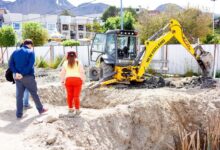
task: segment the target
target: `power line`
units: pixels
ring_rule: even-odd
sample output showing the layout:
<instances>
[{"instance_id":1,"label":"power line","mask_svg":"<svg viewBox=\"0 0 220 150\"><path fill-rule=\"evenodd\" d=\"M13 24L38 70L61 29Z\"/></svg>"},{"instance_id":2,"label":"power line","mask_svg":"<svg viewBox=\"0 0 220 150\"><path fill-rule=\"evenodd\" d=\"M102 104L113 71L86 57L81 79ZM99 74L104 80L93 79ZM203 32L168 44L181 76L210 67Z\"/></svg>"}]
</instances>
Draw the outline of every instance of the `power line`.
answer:
<instances>
[{"instance_id":1,"label":"power line","mask_svg":"<svg viewBox=\"0 0 220 150\"><path fill-rule=\"evenodd\" d=\"M16 21L16 23L25 22L39 19L44 18L48 15L59 15L62 11L63 13L63 10L65 10L69 11L70 10L76 8L75 6L67 9L65 9L62 10L57 12L58 11L50 11L45 14L40 16L40 17L33 18L24 20L20 20ZM98 0L91 0L93 1L86 2L86 4L80 7L84 7L90 5L94 2ZM8 22L5 23L12 23L12 21Z\"/></svg>"}]
</instances>

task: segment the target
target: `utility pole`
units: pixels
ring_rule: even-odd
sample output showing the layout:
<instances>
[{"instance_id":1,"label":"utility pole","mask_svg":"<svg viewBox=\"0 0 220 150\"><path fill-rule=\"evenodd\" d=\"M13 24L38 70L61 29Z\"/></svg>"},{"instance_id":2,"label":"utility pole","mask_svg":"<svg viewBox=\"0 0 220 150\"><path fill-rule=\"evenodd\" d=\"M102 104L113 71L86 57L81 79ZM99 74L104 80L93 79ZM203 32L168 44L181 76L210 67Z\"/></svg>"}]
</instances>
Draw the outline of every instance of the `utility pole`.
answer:
<instances>
[{"instance_id":1,"label":"utility pole","mask_svg":"<svg viewBox=\"0 0 220 150\"><path fill-rule=\"evenodd\" d=\"M121 4L120 10L121 22L120 21L121 26L121 30L123 30L123 5L122 0L120 0Z\"/></svg>"},{"instance_id":2,"label":"utility pole","mask_svg":"<svg viewBox=\"0 0 220 150\"><path fill-rule=\"evenodd\" d=\"M217 63L218 51L217 46L218 45L214 44L214 66L213 70L214 69L213 76L214 80L216 77ZM213 21L213 36L215 33L215 1L217 0L210 0L213 1L213 17L212 15L213 19L212 17Z\"/></svg>"},{"instance_id":3,"label":"utility pole","mask_svg":"<svg viewBox=\"0 0 220 150\"><path fill-rule=\"evenodd\" d=\"M213 36L215 33L215 1L217 0L210 0L213 1L213 14L212 15L213 19L212 17L213 21L213 27L212 25L213 29Z\"/></svg>"}]
</instances>

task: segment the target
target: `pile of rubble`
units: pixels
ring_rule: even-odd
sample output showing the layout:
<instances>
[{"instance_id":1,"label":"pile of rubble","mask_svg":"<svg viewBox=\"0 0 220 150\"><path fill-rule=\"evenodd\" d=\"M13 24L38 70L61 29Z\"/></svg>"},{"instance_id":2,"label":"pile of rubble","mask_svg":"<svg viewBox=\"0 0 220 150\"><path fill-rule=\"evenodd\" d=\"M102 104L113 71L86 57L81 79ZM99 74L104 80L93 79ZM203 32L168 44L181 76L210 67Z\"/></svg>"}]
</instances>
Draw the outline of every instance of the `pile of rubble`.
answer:
<instances>
[{"instance_id":1,"label":"pile of rubble","mask_svg":"<svg viewBox=\"0 0 220 150\"><path fill-rule=\"evenodd\" d=\"M217 81L210 77L200 77L192 76L194 77L189 77L177 79L173 78L171 79L167 79L166 82L166 86L173 88L193 88L197 87L202 89L205 88L212 88L216 87L217 83Z\"/></svg>"}]
</instances>

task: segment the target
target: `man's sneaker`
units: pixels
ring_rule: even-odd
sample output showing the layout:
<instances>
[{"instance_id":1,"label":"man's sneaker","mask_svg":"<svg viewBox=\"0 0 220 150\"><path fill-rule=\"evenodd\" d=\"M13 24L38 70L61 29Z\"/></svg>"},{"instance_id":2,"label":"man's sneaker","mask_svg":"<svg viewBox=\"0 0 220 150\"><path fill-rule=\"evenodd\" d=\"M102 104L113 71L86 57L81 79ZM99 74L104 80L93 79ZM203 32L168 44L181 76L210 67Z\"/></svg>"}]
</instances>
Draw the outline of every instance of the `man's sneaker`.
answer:
<instances>
[{"instance_id":1,"label":"man's sneaker","mask_svg":"<svg viewBox=\"0 0 220 150\"><path fill-rule=\"evenodd\" d=\"M47 112L49 110L45 108L44 107L40 113L41 114L43 114Z\"/></svg>"},{"instance_id":2,"label":"man's sneaker","mask_svg":"<svg viewBox=\"0 0 220 150\"><path fill-rule=\"evenodd\" d=\"M26 110L33 108L31 105L27 105L26 107L24 104L23 109Z\"/></svg>"},{"instance_id":3,"label":"man's sneaker","mask_svg":"<svg viewBox=\"0 0 220 150\"><path fill-rule=\"evenodd\" d=\"M22 119L22 116L17 116L17 120L18 120Z\"/></svg>"}]
</instances>

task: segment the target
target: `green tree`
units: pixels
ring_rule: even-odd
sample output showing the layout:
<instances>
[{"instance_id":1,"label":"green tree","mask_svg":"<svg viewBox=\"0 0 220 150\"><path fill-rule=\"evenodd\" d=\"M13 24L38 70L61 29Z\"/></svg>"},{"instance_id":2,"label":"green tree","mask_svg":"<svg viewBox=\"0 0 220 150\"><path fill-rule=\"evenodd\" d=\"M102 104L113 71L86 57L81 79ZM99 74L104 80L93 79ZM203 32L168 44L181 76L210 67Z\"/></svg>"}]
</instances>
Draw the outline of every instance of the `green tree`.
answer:
<instances>
[{"instance_id":1,"label":"green tree","mask_svg":"<svg viewBox=\"0 0 220 150\"><path fill-rule=\"evenodd\" d=\"M212 24L212 19L210 14L202 12L201 10L194 8L189 8L187 9L181 13L179 15L177 19L178 19L180 23L184 30L184 34L188 37L191 43L195 43L196 42L198 38L202 40L206 38L206 36L212 32L211 26Z\"/></svg>"},{"instance_id":2,"label":"green tree","mask_svg":"<svg viewBox=\"0 0 220 150\"><path fill-rule=\"evenodd\" d=\"M96 21L94 21L93 26L93 32L99 33L103 32L103 28L102 28L101 24Z\"/></svg>"},{"instance_id":3,"label":"green tree","mask_svg":"<svg viewBox=\"0 0 220 150\"><path fill-rule=\"evenodd\" d=\"M92 32L92 26L94 26L90 23L87 23L86 26L86 31L91 32Z\"/></svg>"},{"instance_id":4,"label":"green tree","mask_svg":"<svg viewBox=\"0 0 220 150\"><path fill-rule=\"evenodd\" d=\"M16 35L14 29L10 26L5 26L1 28L0 29L0 43L1 51L0 62L3 63L4 63L3 58L4 54L7 50L8 47L13 46L15 45L16 41Z\"/></svg>"},{"instance_id":5,"label":"green tree","mask_svg":"<svg viewBox=\"0 0 220 150\"><path fill-rule=\"evenodd\" d=\"M90 23L86 24L86 30L90 32L94 32L99 33L103 32L103 28L102 28L101 24L96 21L95 20L92 24Z\"/></svg>"},{"instance_id":6,"label":"green tree","mask_svg":"<svg viewBox=\"0 0 220 150\"><path fill-rule=\"evenodd\" d=\"M60 14L60 15L65 16L74 16L71 12L67 10L63 10Z\"/></svg>"},{"instance_id":7,"label":"green tree","mask_svg":"<svg viewBox=\"0 0 220 150\"><path fill-rule=\"evenodd\" d=\"M153 16L149 15L148 10L143 11L141 14L140 14L138 18L138 22L135 27L138 32L139 32L139 36L141 40L142 45L143 44L145 40L146 40L161 28L167 23L169 19L163 14Z\"/></svg>"},{"instance_id":8,"label":"green tree","mask_svg":"<svg viewBox=\"0 0 220 150\"><path fill-rule=\"evenodd\" d=\"M34 44L34 46L41 46L45 44L48 40L48 33L46 29L45 29L38 23L32 22L28 22L30 23L24 23L23 26L22 31L22 35L23 39L32 39Z\"/></svg>"},{"instance_id":9,"label":"green tree","mask_svg":"<svg viewBox=\"0 0 220 150\"><path fill-rule=\"evenodd\" d=\"M124 29L127 30L134 30L135 19L131 12L127 12L127 10L124 15L124 21L123 19L124 23L123 26L124 24Z\"/></svg>"},{"instance_id":10,"label":"green tree","mask_svg":"<svg viewBox=\"0 0 220 150\"><path fill-rule=\"evenodd\" d=\"M118 16L114 17L109 17L106 21L104 25L104 30L107 31L107 30L120 29L120 17Z\"/></svg>"},{"instance_id":11,"label":"green tree","mask_svg":"<svg viewBox=\"0 0 220 150\"><path fill-rule=\"evenodd\" d=\"M104 12L101 18L104 22L110 17L114 17L118 15L119 10L114 6L111 6L107 8Z\"/></svg>"},{"instance_id":12,"label":"green tree","mask_svg":"<svg viewBox=\"0 0 220 150\"><path fill-rule=\"evenodd\" d=\"M135 28L139 31L139 35L142 43L146 40L156 32L167 24L171 18L177 19L180 23L183 29L183 31L186 36L191 43L196 43L198 38L202 40L209 34L210 34L211 28L211 18L210 14L203 12L198 9L192 8L188 8L188 9L174 13L170 11L169 12L161 13L158 15L153 15L155 16L149 15L149 14L147 10L141 13L138 18L138 22ZM176 40L172 40L171 43L176 43Z\"/></svg>"},{"instance_id":13,"label":"green tree","mask_svg":"<svg viewBox=\"0 0 220 150\"><path fill-rule=\"evenodd\" d=\"M105 31L110 30L116 29L120 29L120 21L121 21L119 16L115 16L117 17L111 17L107 19L104 25L104 27ZM135 18L133 16L131 12L127 12L127 10L124 14L123 19L124 30L133 30L134 28L134 26L136 22L135 23Z\"/></svg>"},{"instance_id":14,"label":"green tree","mask_svg":"<svg viewBox=\"0 0 220 150\"><path fill-rule=\"evenodd\" d=\"M125 8L126 11L131 13L135 20L137 20L138 16L135 9L134 9L130 7L129 8Z\"/></svg>"},{"instance_id":15,"label":"green tree","mask_svg":"<svg viewBox=\"0 0 220 150\"><path fill-rule=\"evenodd\" d=\"M206 44L216 44L220 43L220 39L216 34L212 35L214 34L208 34L204 40L203 43Z\"/></svg>"}]
</instances>

